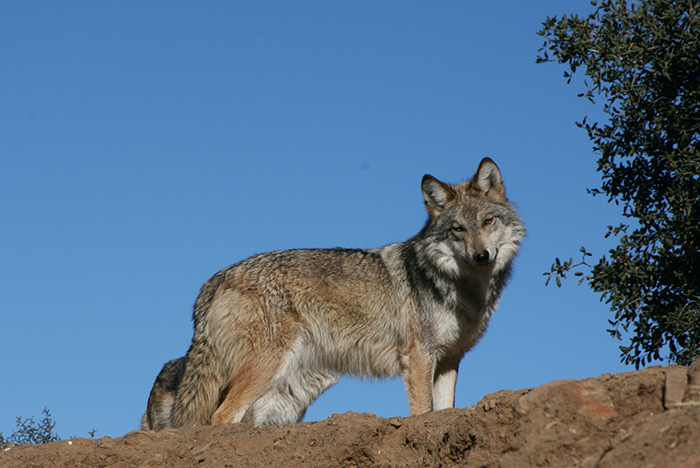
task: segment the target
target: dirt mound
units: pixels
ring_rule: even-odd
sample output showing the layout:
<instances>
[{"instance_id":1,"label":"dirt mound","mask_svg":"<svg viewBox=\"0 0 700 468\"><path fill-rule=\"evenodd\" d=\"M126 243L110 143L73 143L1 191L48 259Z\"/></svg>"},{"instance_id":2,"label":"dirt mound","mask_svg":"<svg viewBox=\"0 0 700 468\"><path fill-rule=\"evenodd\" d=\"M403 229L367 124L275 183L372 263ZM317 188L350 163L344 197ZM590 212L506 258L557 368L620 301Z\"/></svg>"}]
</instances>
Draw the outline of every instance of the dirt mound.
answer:
<instances>
[{"instance_id":1,"label":"dirt mound","mask_svg":"<svg viewBox=\"0 0 700 468\"><path fill-rule=\"evenodd\" d=\"M405 466L446 467L455 466L494 467L700 467L700 361L689 368L676 366L647 368L643 370L577 381L573 380L556 381L534 389L514 391L504 390L486 396L472 408L446 410L415 417L382 419L370 414L345 413L322 421L274 428L254 428L244 424L216 426L196 426L184 431L168 429L155 433L151 431L133 431L119 438L71 439L38 446L25 445L4 447L0 453L0 467L130 467L135 466L200 467L396 467Z\"/></svg>"}]
</instances>

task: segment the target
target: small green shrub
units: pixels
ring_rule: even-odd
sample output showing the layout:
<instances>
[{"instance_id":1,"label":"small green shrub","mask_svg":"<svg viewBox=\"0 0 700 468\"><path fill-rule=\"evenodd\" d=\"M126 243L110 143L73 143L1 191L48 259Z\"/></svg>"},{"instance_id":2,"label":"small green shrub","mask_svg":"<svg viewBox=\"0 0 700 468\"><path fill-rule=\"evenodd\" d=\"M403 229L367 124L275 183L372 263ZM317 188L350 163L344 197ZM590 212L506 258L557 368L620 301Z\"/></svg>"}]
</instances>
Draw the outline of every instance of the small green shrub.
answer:
<instances>
[{"instance_id":1,"label":"small green shrub","mask_svg":"<svg viewBox=\"0 0 700 468\"><path fill-rule=\"evenodd\" d=\"M44 416L40 421L35 422L33 416L22 420L21 416L16 418L16 429L9 438L5 438L0 432L0 446L11 444L41 444L60 440L60 437L53 431L56 424L52 419L48 409L44 408L43 412Z\"/></svg>"}]
</instances>

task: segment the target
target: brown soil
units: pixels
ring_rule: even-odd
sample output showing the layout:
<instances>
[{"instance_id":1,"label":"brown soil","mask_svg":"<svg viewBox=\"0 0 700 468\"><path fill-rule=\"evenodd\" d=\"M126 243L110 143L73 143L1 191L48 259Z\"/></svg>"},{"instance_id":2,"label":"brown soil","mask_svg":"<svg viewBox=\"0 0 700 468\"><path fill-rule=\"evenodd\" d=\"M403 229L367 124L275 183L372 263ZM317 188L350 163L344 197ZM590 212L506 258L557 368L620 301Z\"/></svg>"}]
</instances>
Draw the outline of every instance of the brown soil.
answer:
<instances>
[{"instance_id":1,"label":"brown soil","mask_svg":"<svg viewBox=\"0 0 700 468\"><path fill-rule=\"evenodd\" d=\"M5 467L245 467L444 467L459 466L482 467L700 467L700 365L700 360L688 368L676 366L658 367L578 381L572 380L556 381L537 388L516 391L504 390L486 396L472 408L446 410L408 418L378 418L371 414L346 413L321 421L274 428L254 428L244 424L193 427L185 431L167 429L160 432L134 431L117 438L65 440L38 446L5 446L0 452L0 466Z\"/></svg>"}]
</instances>

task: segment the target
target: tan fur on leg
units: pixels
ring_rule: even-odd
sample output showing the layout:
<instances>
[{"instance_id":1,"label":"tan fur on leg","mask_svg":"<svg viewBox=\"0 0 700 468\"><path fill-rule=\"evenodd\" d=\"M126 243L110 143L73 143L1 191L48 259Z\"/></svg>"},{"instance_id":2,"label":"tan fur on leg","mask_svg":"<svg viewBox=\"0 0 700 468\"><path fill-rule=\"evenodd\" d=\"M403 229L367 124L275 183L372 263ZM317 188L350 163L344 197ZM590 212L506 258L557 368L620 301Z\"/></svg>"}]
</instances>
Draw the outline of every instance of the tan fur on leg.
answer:
<instances>
[{"instance_id":1,"label":"tan fur on leg","mask_svg":"<svg viewBox=\"0 0 700 468\"><path fill-rule=\"evenodd\" d=\"M432 409L432 395L433 365L428 354L421 349L420 343L415 340L411 347L409 358L409 365L406 371L405 378L406 381L411 415L415 415L425 413Z\"/></svg>"}]
</instances>

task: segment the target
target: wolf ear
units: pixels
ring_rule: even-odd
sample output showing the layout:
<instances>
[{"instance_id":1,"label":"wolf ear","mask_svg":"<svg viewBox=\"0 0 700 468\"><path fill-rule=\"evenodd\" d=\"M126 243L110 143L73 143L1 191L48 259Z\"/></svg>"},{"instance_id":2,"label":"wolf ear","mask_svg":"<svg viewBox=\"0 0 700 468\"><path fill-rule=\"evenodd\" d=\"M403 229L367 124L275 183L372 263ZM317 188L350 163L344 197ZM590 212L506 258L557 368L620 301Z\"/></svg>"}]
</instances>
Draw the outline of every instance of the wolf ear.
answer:
<instances>
[{"instance_id":1,"label":"wolf ear","mask_svg":"<svg viewBox=\"0 0 700 468\"><path fill-rule=\"evenodd\" d=\"M490 158L483 158L475 175L472 179L472 189L473 189L483 192L484 196L500 202L506 202L505 190L498 167L496 165Z\"/></svg>"},{"instance_id":2,"label":"wolf ear","mask_svg":"<svg viewBox=\"0 0 700 468\"><path fill-rule=\"evenodd\" d=\"M449 204L453 201L456 195L454 191L450 185L442 183L430 175L426 174L422 180L422 191L428 213L432 217L440 214L445 208Z\"/></svg>"}]
</instances>

